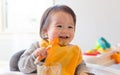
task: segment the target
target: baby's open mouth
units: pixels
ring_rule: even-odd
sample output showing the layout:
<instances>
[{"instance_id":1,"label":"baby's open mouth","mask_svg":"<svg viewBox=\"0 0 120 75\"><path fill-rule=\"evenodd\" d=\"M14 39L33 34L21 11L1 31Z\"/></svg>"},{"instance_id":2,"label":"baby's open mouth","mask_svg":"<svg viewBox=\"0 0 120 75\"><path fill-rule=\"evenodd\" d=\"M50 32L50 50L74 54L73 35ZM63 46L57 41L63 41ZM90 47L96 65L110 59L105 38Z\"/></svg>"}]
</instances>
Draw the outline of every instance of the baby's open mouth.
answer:
<instances>
[{"instance_id":1,"label":"baby's open mouth","mask_svg":"<svg viewBox=\"0 0 120 75\"><path fill-rule=\"evenodd\" d=\"M60 39L68 39L70 37L66 36L59 36Z\"/></svg>"},{"instance_id":2,"label":"baby's open mouth","mask_svg":"<svg viewBox=\"0 0 120 75\"><path fill-rule=\"evenodd\" d=\"M58 43L62 46L66 46L67 45L69 40L69 36L59 36L60 42Z\"/></svg>"}]
</instances>

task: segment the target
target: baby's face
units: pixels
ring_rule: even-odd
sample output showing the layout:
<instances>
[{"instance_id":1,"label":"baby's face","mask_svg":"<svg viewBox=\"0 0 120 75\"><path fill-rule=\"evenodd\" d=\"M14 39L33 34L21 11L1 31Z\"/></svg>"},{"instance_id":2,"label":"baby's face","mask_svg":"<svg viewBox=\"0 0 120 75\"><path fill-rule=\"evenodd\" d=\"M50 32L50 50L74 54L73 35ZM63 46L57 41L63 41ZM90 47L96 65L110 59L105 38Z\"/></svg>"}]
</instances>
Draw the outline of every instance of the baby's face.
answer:
<instances>
[{"instance_id":1,"label":"baby's face","mask_svg":"<svg viewBox=\"0 0 120 75\"><path fill-rule=\"evenodd\" d=\"M58 37L60 42L58 43L63 46L66 45L68 45L72 40L74 36L75 28L74 22L72 16L69 14L61 11L56 13L55 13L51 15L50 22L47 32L49 41L50 40L52 40L57 37Z\"/></svg>"}]
</instances>

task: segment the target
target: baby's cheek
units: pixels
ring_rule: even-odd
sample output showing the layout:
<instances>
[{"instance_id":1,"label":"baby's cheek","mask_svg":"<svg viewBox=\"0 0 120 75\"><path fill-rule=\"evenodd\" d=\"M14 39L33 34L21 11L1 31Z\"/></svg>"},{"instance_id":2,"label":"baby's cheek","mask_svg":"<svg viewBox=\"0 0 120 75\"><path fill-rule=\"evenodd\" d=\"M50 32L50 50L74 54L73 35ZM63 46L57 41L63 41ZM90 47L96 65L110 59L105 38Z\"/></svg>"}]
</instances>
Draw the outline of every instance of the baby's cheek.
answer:
<instances>
[{"instance_id":1,"label":"baby's cheek","mask_svg":"<svg viewBox=\"0 0 120 75\"><path fill-rule=\"evenodd\" d=\"M70 38L73 39L74 37L74 33L70 33Z\"/></svg>"},{"instance_id":2,"label":"baby's cheek","mask_svg":"<svg viewBox=\"0 0 120 75\"><path fill-rule=\"evenodd\" d=\"M59 37L59 32L55 31L53 34L53 38Z\"/></svg>"},{"instance_id":3,"label":"baby's cheek","mask_svg":"<svg viewBox=\"0 0 120 75\"><path fill-rule=\"evenodd\" d=\"M54 40L54 38L58 37L58 33L49 33L48 37L50 40Z\"/></svg>"}]
</instances>

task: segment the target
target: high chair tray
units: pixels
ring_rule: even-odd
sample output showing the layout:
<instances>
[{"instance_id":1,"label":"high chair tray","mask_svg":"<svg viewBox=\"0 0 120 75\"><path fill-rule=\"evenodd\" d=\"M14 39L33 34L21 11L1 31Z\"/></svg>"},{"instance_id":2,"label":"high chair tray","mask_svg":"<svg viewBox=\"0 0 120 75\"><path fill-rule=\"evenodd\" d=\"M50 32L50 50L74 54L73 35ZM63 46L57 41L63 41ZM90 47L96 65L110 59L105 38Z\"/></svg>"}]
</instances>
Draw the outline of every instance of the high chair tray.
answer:
<instances>
[{"instance_id":1,"label":"high chair tray","mask_svg":"<svg viewBox=\"0 0 120 75\"><path fill-rule=\"evenodd\" d=\"M109 67L103 66L92 64L87 64L88 68L90 71L91 72L95 74L96 75L120 75L120 70L114 69Z\"/></svg>"}]
</instances>

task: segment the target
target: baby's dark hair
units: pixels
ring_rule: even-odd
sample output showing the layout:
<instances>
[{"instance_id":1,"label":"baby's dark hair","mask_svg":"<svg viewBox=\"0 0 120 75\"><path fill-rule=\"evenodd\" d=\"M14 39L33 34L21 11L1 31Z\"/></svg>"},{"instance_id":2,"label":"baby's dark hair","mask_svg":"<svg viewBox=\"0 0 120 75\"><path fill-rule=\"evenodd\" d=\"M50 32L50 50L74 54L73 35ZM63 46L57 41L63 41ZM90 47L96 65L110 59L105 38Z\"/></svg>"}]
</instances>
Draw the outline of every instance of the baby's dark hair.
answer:
<instances>
[{"instance_id":1,"label":"baby's dark hair","mask_svg":"<svg viewBox=\"0 0 120 75\"><path fill-rule=\"evenodd\" d=\"M47 30L48 26L50 22L50 17L52 16L50 16L52 13L61 11L65 12L69 14L73 17L74 25L76 25L76 16L73 10L69 7L65 5L54 5L56 6L49 7L43 14L42 19L41 17L40 30L39 34L40 32L40 36L42 39L46 39L45 34L44 36L44 31Z\"/></svg>"}]
</instances>

